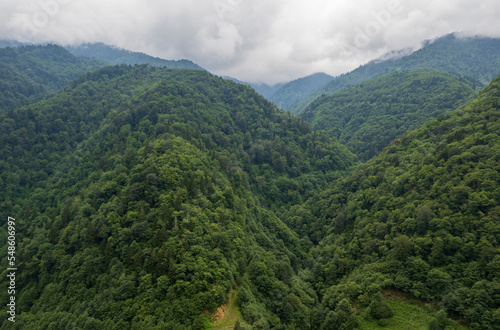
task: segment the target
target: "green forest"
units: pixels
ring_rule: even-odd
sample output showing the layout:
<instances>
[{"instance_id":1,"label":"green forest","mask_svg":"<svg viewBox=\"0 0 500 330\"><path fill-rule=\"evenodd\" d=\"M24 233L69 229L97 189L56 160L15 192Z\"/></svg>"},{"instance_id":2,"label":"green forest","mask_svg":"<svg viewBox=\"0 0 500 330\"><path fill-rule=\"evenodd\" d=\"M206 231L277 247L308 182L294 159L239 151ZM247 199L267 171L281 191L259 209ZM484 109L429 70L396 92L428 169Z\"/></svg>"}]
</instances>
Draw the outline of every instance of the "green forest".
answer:
<instances>
[{"instance_id":1,"label":"green forest","mask_svg":"<svg viewBox=\"0 0 500 330\"><path fill-rule=\"evenodd\" d=\"M500 78L497 78L479 97L462 109L434 120L415 131L408 133L397 139L378 156L359 166L347 176L336 181L326 190L318 194L304 204L293 208L291 216L301 220L299 227L292 221L288 224L301 236L309 237L316 243L309 253L311 281L320 294L325 313L333 317L344 299L354 305L366 307L365 312L378 319L392 315L380 306L380 289L391 288L411 293L414 297L438 301L448 316L466 319L470 328L485 329L497 329L500 323L500 225L499 221L500 179L500 113L498 109L500 98Z\"/></svg>"},{"instance_id":2,"label":"green forest","mask_svg":"<svg viewBox=\"0 0 500 330\"><path fill-rule=\"evenodd\" d=\"M0 49L0 65L11 75L0 78L13 92L0 100L10 102L0 106L0 256L2 263L0 301L8 303L8 217L16 218L16 323L0 318L1 329L487 329L500 329L500 112L500 76L481 91L482 82L436 70L425 69L392 73L317 100L301 118L283 111L249 87L200 70L171 69L144 64L107 66L104 61L75 56L56 45ZM337 108L339 119L327 118L326 109ZM28 86L39 86L35 94ZM23 53L22 60L10 60Z\"/></svg>"},{"instance_id":3,"label":"green forest","mask_svg":"<svg viewBox=\"0 0 500 330\"><path fill-rule=\"evenodd\" d=\"M149 64L155 66L166 67L172 69L180 69L203 70L203 68L191 61L185 59L181 60L167 60L156 57L153 57L143 53L130 51L116 47L107 45L103 43L86 43L76 46L66 46L65 48L75 56L89 58L93 58L105 61L113 65L128 64L128 65L143 64Z\"/></svg>"},{"instance_id":4,"label":"green forest","mask_svg":"<svg viewBox=\"0 0 500 330\"><path fill-rule=\"evenodd\" d=\"M330 82L308 93L285 109L297 114L302 113L310 104L323 95L330 95L347 88L389 73L401 71L409 71L419 69L431 69L448 72L461 77L468 77L481 83L484 87L500 74L500 40L486 37L466 37L455 34L450 34L431 41L425 42L420 49L411 52L407 49L391 52L380 58L367 63L350 72L340 75Z\"/></svg>"},{"instance_id":5,"label":"green forest","mask_svg":"<svg viewBox=\"0 0 500 330\"><path fill-rule=\"evenodd\" d=\"M448 113L464 105L475 96L479 83L467 78L459 77L449 73L428 69L419 69L410 71L391 73L340 91L332 95L318 98L299 116L310 124L313 129L324 130L344 144L359 157L361 161L366 161L378 154L396 138L408 131L415 129L440 115Z\"/></svg>"},{"instance_id":6,"label":"green forest","mask_svg":"<svg viewBox=\"0 0 500 330\"><path fill-rule=\"evenodd\" d=\"M60 46L52 45L45 46L33 46L0 48L0 113L4 111L11 110L40 100L47 96L54 94L67 86L69 82L85 72L90 72L110 64L99 60L81 57L76 57Z\"/></svg>"}]
</instances>

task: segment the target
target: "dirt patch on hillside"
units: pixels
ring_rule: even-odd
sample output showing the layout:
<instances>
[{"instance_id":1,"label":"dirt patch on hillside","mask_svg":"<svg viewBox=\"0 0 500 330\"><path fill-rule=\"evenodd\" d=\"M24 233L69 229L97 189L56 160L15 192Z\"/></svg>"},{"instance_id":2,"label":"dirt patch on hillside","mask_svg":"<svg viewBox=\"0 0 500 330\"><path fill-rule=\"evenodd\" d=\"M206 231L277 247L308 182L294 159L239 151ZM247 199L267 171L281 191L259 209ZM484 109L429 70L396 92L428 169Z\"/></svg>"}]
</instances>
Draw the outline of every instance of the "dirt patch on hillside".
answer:
<instances>
[{"instance_id":1,"label":"dirt patch on hillside","mask_svg":"<svg viewBox=\"0 0 500 330\"><path fill-rule=\"evenodd\" d=\"M226 304L220 306L211 316L212 322L217 323L223 319L226 315L229 304L230 300L231 302L231 298L230 296L229 302Z\"/></svg>"}]
</instances>

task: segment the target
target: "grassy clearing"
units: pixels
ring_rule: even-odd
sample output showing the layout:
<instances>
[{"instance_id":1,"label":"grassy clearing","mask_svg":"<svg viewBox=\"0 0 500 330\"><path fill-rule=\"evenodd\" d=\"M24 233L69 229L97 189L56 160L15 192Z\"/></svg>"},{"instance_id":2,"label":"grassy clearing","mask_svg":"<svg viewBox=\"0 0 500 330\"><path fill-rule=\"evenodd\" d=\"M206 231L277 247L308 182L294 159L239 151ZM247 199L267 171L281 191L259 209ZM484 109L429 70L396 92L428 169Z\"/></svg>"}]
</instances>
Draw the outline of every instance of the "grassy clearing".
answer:
<instances>
[{"instance_id":1,"label":"grassy clearing","mask_svg":"<svg viewBox=\"0 0 500 330\"><path fill-rule=\"evenodd\" d=\"M384 302L387 303L394 313L394 316L389 319L379 320L367 320L360 316L360 329L388 329L407 330L428 329L430 323L435 317L440 308L435 304L429 303L419 299L414 298L409 295L399 292L391 290L387 290L383 292ZM454 321L454 330L468 329Z\"/></svg>"}]
</instances>

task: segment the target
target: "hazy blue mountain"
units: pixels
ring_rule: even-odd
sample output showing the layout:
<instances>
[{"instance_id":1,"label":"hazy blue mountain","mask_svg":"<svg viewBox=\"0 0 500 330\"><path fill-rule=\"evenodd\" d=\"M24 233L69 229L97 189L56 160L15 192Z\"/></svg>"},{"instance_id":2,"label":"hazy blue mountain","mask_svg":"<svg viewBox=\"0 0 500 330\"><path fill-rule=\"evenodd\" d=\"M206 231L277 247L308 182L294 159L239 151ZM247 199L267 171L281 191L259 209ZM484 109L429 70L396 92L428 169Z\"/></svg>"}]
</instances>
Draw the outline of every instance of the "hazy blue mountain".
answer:
<instances>
[{"instance_id":1,"label":"hazy blue mountain","mask_svg":"<svg viewBox=\"0 0 500 330\"><path fill-rule=\"evenodd\" d=\"M335 78L324 73L316 73L309 76L297 79L285 84L282 86L268 98L271 101L280 108L287 111L293 109L303 98L324 86L326 84Z\"/></svg>"},{"instance_id":2,"label":"hazy blue mountain","mask_svg":"<svg viewBox=\"0 0 500 330\"><path fill-rule=\"evenodd\" d=\"M285 83L280 83L273 85L269 85L262 83L251 83L242 81L232 77L226 76L222 78L228 79L235 82L246 85L251 87L261 95L267 99L270 100L271 96L279 90L284 84Z\"/></svg>"},{"instance_id":3,"label":"hazy blue mountain","mask_svg":"<svg viewBox=\"0 0 500 330\"><path fill-rule=\"evenodd\" d=\"M20 42L12 40L0 40L0 48L11 47L17 47L27 45Z\"/></svg>"},{"instance_id":4,"label":"hazy blue mountain","mask_svg":"<svg viewBox=\"0 0 500 330\"><path fill-rule=\"evenodd\" d=\"M173 69L183 69L204 70L203 68L191 61L185 59L179 60L167 60L145 54L144 53L136 52L100 43L87 43L82 45L72 46L65 46L69 51L78 56L82 56L86 57L95 58L107 61L112 64L127 64L131 65L138 64L149 64L154 66L165 67Z\"/></svg>"}]
</instances>

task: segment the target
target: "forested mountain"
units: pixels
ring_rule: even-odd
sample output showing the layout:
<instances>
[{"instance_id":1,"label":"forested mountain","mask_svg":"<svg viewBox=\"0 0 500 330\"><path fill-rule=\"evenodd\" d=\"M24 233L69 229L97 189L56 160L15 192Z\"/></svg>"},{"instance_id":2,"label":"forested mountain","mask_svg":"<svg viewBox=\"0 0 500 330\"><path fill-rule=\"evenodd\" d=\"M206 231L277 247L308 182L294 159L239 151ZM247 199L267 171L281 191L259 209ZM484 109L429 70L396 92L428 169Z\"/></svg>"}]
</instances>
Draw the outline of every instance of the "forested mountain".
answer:
<instances>
[{"instance_id":1,"label":"forested mountain","mask_svg":"<svg viewBox=\"0 0 500 330\"><path fill-rule=\"evenodd\" d=\"M331 329L330 324L349 320L351 325L361 321L368 327L377 327L376 320L381 318L380 325L391 325L391 310L381 297L381 292L390 288L409 293L416 297L435 301L444 309L432 323L429 329L443 329L451 322L446 316L463 319L471 329L497 329L500 322L500 135L500 78L497 78L479 97L464 108L443 116L396 140L378 156L361 165L348 176L334 182L331 187L308 201L305 205L294 207L288 224L303 236L311 238L315 244L310 253L310 281L317 290L323 308L320 318L324 328ZM353 317L353 305L359 313L357 320Z\"/></svg>"},{"instance_id":2,"label":"forested mountain","mask_svg":"<svg viewBox=\"0 0 500 330\"><path fill-rule=\"evenodd\" d=\"M314 129L326 130L330 135L336 138L358 156L360 160L365 161L376 155L381 151L393 140L406 132L417 128L428 121L450 112L464 105L476 95L476 90L481 84L466 78L462 78L446 72L428 69L419 69L415 70L391 73L340 91L332 95L320 97L309 106L300 116L311 124Z\"/></svg>"},{"instance_id":3,"label":"forested mountain","mask_svg":"<svg viewBox=\"0 0 500 330\"><path fill-rule=\"evenodd\" d=\"M270 85L263 83L257 84L259 83L250 83L239 80L228 76L224 76L225 79L228 79L238 83L246 85L251 87L256 90L259 94L263 96L267 99L270 100L271 96L281 88L284 84L285 83L279 83L274 85Z\"/></svg>"},{"instance_id":4,"label":"forested mountain","mask_svg":"<svg viewBox=\"0 0 500 330\"><path fill-rule=\"evenodd\" d=\"M379 60L372 61L346 74L337 77L322 88L302 99L291 111L298 114L304 111L306 107L322 94L332 94L338 91L385 74L401 70L405 71L422 68L429 68L449 72L461 76L465 76L479 81L486 86L489 82L500 74L500 39L496 39L484 37L460 37L455 34L451 34L432 41L426 42L422 48L408 55L406 50L390 54Z\"/></svg>"},{"instance_id":5,"label":"forested mountain","mask_svg":"<svg viewBox=\"0 0 500 330\"><path fill-rule=\"evenodd\" d=\"M333 77L324 73L317 73L312 75L292 81L280 87L277 91L267 98L280 108L286 111L293 109L296 104L305 97L324 86L326 84L334 79Z\"/></svg>"},{"instance_id":6,"label":"forested mountain","mask_svg":"<svg viewBox=\"0 0 500 330\"><path fill-rule=\"evenodd\" d=\"M181 60L167 60L155 57L139 52L135 52L112 46L107 45L103 43L87 43L82 45L70 46L65 46L69 51L77 56L82 56L90 58L94 58L103 60L115 65L124 64L132 65L137 64L149 64L154 66L165 67L173 69L182 69L205 70L191 61L185 59Z\"/></svg>"},{"instance_id":7,"label":"forested mountain","mask_svg":"<svg viewBox=\"0 0 500 330\"><path fill-rule=\"evenodd\" d=\"M284 112L249 87L213 75L190 62L169 62L101 45L87 45L100 56L124 62L153 61L152 65L107 65L105 61L74 56L65 49L51 45L0 49L0 234L0 259L8 260L8 217L16 218L16 323L1 319L1 329L222 329L371 329L375 328L496 329L500 323L500 76L472 101L486 80L500 68L498 40L482 38L459 39L451 34L406 57L373 62L335 80L344 89L317 99L300 117ZM330 77L321 74L287 84L277 95L292 103ZM194 66L195 70L165 69L164 65ZM7 288L10 282L4 266L0 286ZM9 291L0 289L0 301L9 301ZM261 92L270 94L272 87L262 85Z\"/></svg>"},{"instance_id":8,"label":"forested mountain","mask_svg":"<svg viewBox=\"0 0 500 330\"><path fill-rule=\"evenodd\" d=\"M46 96L57 92L64 88L70 81L78 77L80 74L101 68L109 64L103 61L79 57L73 55L63 48L55 45L47 45L45 46L28 46L0 48L0 112L13 109L42 99Z\"/></svg>"},{"instance_id":9,"label":"forested mountain","mask_svg":"<svg viewBox=\"0 0 500 330\"><path fill-rule=\"evenodd\" d=\"M1 242L7 242L5 222L8 216L16 218L17 241L16 266L21 270L16 280L17 316L13 329L48 328L125 329L197 329L209 326L212 313L235 297L242 315L240 327L251 323L255 328L313 328L318 297L313 287L300 276L310 244L308 238L300 238L283 223L279 216L292 206L300 204L356 162L355 156L325 133L313 132L306 123L276 108L250 88L213 76L205 71L171 70L142 65L107 67L79 78L58 95L0 116ZM7 247L2 243L0 258L6 260ZM7 289L0 292L1 301L8 299ZM6 285L7 277L2 275L1 284ZM3 328L10 322L3 318Z\"/></svg>"}]
</instances>

